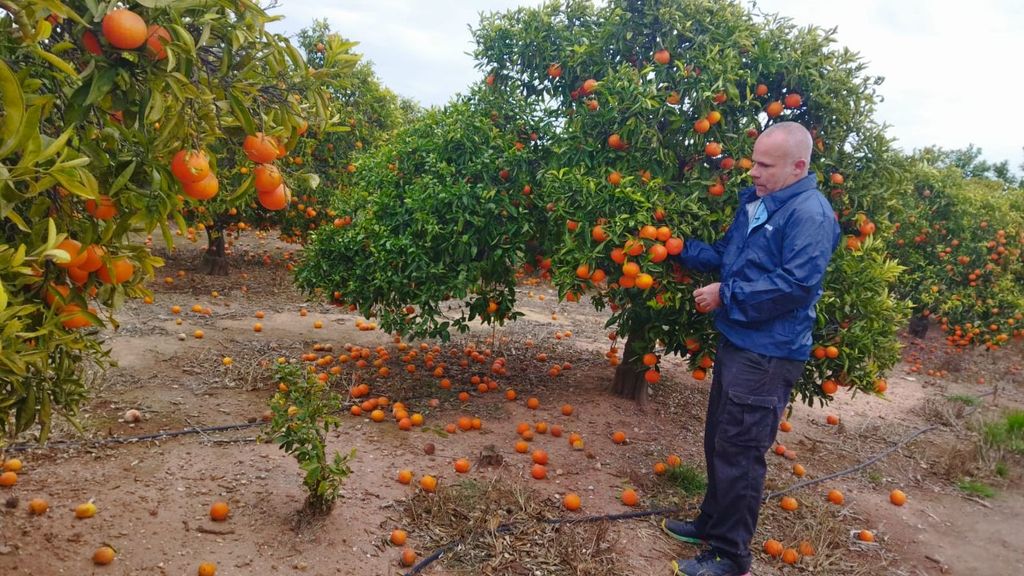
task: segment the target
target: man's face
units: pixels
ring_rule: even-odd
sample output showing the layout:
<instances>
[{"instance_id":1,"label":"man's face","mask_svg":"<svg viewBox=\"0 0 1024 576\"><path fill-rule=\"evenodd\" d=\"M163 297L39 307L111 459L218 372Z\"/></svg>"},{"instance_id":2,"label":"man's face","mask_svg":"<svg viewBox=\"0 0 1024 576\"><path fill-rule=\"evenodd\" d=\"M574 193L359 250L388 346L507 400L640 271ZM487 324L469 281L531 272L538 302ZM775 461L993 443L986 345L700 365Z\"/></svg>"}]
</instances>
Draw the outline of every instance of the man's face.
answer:
<instances>
[{"instance_id":1,"label":"man's face","mask_svg":"<svg viewBox=\"0 0 1024 576\"><path fill-rule=\"evenodd\" d=\"M785 139L770 135L760 137L755 143L753 151L753 166L750 171L750 175L753 181L758 196L764 196L777 191L797 181L804 175L803 162L792 158L793 154L787 149Z\"/></svg>"}]
</instances>

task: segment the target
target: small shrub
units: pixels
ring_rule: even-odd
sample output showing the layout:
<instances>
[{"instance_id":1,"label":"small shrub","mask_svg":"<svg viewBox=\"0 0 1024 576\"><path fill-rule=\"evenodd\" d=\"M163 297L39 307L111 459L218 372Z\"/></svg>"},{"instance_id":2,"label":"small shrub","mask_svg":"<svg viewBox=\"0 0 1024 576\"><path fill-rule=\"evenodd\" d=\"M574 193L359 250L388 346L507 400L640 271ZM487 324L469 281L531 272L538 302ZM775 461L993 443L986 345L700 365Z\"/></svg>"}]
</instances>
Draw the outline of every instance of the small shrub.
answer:
<instances>
[{"instance_id":1,"label":"small shrub","mask_svg":"<svg viewBox=\"0 0 1024 576\"><path fill-rule=\"evenodd\" d=\"M345 457L335 451L332 459L328 461L325 443L327 432L340 426L340 421L337 417L341 407L341 398L299 366L281 365L274 368L277 382L285 384L270 400L270 406L273 416L270 423L269 436L281 449L295 457L300 467L306 474L303 482L308 491L305 509L316 514L330 511L339 495L343 481L351 473L347 463L356 454L354 450Z\"/></svg>"}]
</instances>

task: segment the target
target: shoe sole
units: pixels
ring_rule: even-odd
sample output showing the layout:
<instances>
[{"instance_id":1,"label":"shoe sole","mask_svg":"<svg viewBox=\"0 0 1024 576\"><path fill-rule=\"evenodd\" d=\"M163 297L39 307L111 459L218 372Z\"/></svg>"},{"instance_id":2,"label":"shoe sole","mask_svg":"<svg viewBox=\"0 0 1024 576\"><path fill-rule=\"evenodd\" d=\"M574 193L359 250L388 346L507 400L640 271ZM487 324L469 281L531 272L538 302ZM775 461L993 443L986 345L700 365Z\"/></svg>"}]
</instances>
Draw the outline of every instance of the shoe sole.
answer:
<instances>
[{"instance_id":1,"label":"shoe sole","mask_svg":"<svg viewBox=\"0 0 1024 576\"><path fill-rule=\"evenodd\" d=\"M672 560L670 564L674 571L672 576L689 576L680 570L678 564L677 560ZM747 572L739 576L752 576L750 572Z\"/></svg>"},{"instance_id":2,"label":"shoe sole","mask_svg":"<svg viewBox=\"0 0 1024 576\"><path fill-rule=\"evenodd\" d=\"M706 543L703 539L681 536L669 530L666 525L666 519L663 519L660 525L663 532L675 539L682 542L695 545L701 545ZM684 573L678 572L679 575Z\"/></svg>"}]
</instances>

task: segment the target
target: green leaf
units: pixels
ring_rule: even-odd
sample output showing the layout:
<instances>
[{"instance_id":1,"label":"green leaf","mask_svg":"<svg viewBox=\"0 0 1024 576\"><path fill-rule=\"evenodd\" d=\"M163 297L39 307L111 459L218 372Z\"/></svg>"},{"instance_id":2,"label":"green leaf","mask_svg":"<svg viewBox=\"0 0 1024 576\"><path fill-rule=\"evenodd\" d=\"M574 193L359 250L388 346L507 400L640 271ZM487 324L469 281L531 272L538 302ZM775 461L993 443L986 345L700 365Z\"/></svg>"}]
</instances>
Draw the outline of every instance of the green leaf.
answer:
<instances>
[{"instance_id":1,"label":"green leaf","mask_svg":"<svg viewBox=\"0 0 1024 576\"><path fill-rule=\"evenodd\" d=\"M13 204L11 207L12 209L4 215L8 219L14 223L21 231L26 232L31 232L31 228L27 224L13 208Z\"/></svg>"},{"instance_id":2,"label":"green leaf","mask_svg":"<svg viewBox=\"0 0 1024 576\"><path fill-rule=\"evenodd\" d=\"M88 94L83 104L85 106L89 106L97 102L109 93L113 87L117 78L118 70L114 68L106 68L93 75L93 81L90 86Z\"/></svg>"},{"instance_id":3,"label":"green leaf","mask_svg":"<svg viewBox=\"0 0 1024 576\"><path fill-rule=\"evenodd\" d=\"M37 55L68 75L74 78L78 78L78 72L67 62L61 58L51 53L36 46L34 51Z\"/></svg>"},{"instance_id":4,"label":"green leaf","mask_svg":"<svg viewBox=\"0 0 1024 576\"><path fill-rule=\"evenodd\" d=\"M6 309L8 302L8 296L3 284L0 280L0 312Z\"/></svg>"},{"instance_id":5,"label":"green leaf","mask_svg":"<svg viewBox=\"0 0 1024 576\"><path fill-rule=\"evenodd\" d=\"M27 248L25 244L20 244L14 255L11 259L9 266L12 268L16 268L20 266L24 262Z\"/></svg>"},{"instance_id":6,"label":"green leaf","mask_svg":"<svg viewBox=\"0 0 1024 576\"><path fill-rule=\"evenodd\" d=\"M118 176L110 187L109 192L111 195L121 190L131 177L133 174L137 164L137 160L133 160Z\"/></svg>"},{"instance_id":7,"label":"green leaf","mask_svg":"<svg viewBox=\"0 0 1024 576\"><path fill-rule=\"evenodd\" d=\"M52 249L56 245L57 241L57 235L56 222L51 218L47 218L47 237L46 246L47 250Z\"/></svg>"},{"instance_id":8,"label":"green leaf","mask_svg":"<svg viewBox=\"0 0 1024 576\"><path fill-rule=\"evenodd\" d=\"M38 418L39 423L41 428L39 436L39 443L45 443L49 435L51 427L52 410L51 401L49 394L44 392L41 403Z\"/></svg>"},{"instance_id":9,"label":"green leaf","mask_svg":"<svg viewBox=\"0 0 1024 576\"><path fill-rule=\"evenodd\" d=\"M5 115L3 129L0 133L2 140L0 144L0 158L4 157L14 149L14 141L20 133L25 114L24 97L19 82L4 60L0 60L0 90L2 90Z\"/></svg>"},{"instance_id":10,"label":"green leaf","mask_svg":"<svg viewBox=\"0 0 1024 576\"><path fill-rule=\"evenodd\" d=\"M29 428L35 420L36 410L36 387L30 383L28 387L27 393L23 402L19 404L16 410L16 422L15 429L16 433L21 432Z\"/></svg>"},{"instance_id":11,"label":"green leaf","mask_svg":"<svg viewBox=\"0 0 1024 576\"><path fill-rule=\"evenodd\" d=\"M246 105L245 106L242 100L234 90L228 92L229 103L233 114L247 134L253 134L257 131L254 120Z\"/></svg>"},{"instance_id":12,"label":"green leaf","mask_svg":"<svg viewBox=\"0 0 1024 576\"><path fill-rule=\"evenodd\" d=\"M37 164L48 159L64 149L67 142L74 132L74 128L67 128L58 138L51 141L50 144L33 160Z\"/></svg>"},{"instance_id":13,"label":"green leaf","mask_svg":"<svg viewBox=\"0 0 1024 576\"><path fill-rule=\"evenodd\" d=\"M166 248L170 251L174 245L173 236L169 226L166 221L161 221L159 224Z\"/></svg>"}]
</instances>

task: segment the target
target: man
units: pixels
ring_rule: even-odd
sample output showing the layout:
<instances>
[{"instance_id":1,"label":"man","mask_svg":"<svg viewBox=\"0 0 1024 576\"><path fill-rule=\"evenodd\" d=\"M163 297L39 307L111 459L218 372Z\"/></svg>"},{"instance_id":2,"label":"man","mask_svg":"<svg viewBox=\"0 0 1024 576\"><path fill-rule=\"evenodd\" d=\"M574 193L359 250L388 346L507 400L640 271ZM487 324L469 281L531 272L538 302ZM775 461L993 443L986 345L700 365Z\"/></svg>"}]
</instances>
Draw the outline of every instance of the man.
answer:
<instances>
[{"instance_id":1,"label":"man","mask_svg":"<svg viewBox=\"0 0 1024 576\"><path fill-rule=\"evenodd\" d=\"M720 280L692 292L698 309L714 313L715 325L720 334L705 427L704 446L709 483L697 518L693 521L663 520L663 529L675 538L692 543L705 543L711 548L693 559L671 562L675 576L739 576L748 573L752 559L749 548L756 527L766 472L765 454L774 440L779 421L811 350L816 303L821 295L824 274L841 235L832 207L817 188L816 175L808 173L813 141L808 131L796 122L782 122L768 127L755 142L750 175L754 185L741 191L737 215L724 237L712 245L691 239L677 259L686 267L700 271L718 271Z\"/></svg>"}]
</instances>

